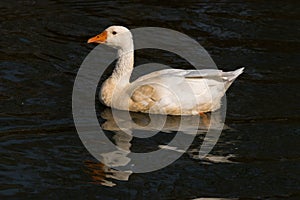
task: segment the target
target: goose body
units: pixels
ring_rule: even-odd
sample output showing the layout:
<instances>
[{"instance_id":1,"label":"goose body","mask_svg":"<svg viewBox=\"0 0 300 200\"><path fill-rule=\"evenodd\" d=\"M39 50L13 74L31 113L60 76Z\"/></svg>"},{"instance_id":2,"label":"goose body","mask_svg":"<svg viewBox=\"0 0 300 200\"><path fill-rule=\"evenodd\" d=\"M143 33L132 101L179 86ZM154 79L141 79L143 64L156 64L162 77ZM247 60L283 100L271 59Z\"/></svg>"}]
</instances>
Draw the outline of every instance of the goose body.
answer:
<instances>
[{"instance_id":1,"label":"goose body","mask_svg":"<svg viewBox=\"0 0 300 200\"><path fill-rule=\"evenodd\" d=\"M235 79L243 72L243 68L228 72L213 69L193 70L168 69L156 71L140 77L134 81L130 82L130 77L133 70L134 60L134 52L132 36L130 32L127 28L120 26L111 26L100 34L88 40L88 43L94 42L107 45L118 49L118 54L119 58L112 74L102 85L100 93L100 100L107 106L121 110L127 110L135 112L140 112L156 114L179 115L197 115L205 112L214 111L220 108L221 104L221 99L224 95L226 91Z\"/></svg>"}]
</instances>

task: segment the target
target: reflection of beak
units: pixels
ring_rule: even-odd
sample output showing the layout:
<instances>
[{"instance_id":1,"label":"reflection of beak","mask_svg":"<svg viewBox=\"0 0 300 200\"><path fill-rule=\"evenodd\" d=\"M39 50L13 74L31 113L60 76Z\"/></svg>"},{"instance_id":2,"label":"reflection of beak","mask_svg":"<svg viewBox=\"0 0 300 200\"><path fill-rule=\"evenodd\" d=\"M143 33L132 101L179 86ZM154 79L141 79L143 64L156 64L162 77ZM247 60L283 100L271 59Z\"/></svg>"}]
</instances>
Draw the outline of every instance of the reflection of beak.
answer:
<instances>
[{"instance_id":1,"label":"reflection of beak","mask_svg":"<svg viewBox=\"0 0 300 200\"><path fill-rule=\"evenodd\" d=\"M94 37L90 38L87 42L88 43L105 43L107 38L107 31L103 31L101 34L97 35Z\"/></svg>"}]
</instances>

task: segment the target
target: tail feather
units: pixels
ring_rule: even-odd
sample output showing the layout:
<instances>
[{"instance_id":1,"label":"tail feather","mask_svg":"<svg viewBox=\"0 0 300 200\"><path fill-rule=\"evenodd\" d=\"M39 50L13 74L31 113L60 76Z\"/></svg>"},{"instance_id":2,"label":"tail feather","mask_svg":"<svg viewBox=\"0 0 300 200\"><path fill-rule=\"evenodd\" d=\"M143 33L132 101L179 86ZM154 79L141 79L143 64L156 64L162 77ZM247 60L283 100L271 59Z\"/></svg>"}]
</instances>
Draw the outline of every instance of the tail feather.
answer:
<instances>
[{"instance_id":1,"label":"tail feather","mask_svg":"<svg viewBox=\"0 0 300 200\"><path fill-rule=\"evenodd\" d=\"M226 75L224 81L225 79L225 90L227 90L233 82L239 75L243 73L244 67L240 68L234 71L228 72L224 72L228 74Z\"/></svg>"},{"instance_id":2,"label":"tail feather","mask_svg":"<svg viewBox=\"0 0 300 200\"><path fill-rule=\"evenodd\" d=\"M228 77L229 82L230 81L233 81L235 79L241 74L243 73L244 67L240 68L236 70L231 72L232 74L232 76Z\"/></svg>"}]
</instances>

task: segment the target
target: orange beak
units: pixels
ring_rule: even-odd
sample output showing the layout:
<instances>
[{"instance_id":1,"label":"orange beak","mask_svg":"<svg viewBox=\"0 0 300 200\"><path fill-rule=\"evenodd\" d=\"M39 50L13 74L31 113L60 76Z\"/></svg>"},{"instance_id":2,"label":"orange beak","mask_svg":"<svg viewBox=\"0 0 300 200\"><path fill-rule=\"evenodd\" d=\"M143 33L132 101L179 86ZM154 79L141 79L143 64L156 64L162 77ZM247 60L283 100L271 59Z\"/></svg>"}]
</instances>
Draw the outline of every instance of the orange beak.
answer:
<instances>
[{"instance_id":1,"label":"orange beak","mask_svg":"<svg viewBox=\"0 0 300 200\"><path fill-rule=\"evenodd\" d=\"M88 43L105 43L107 38L107 31L103 31L101 34L97 35L94 37L90 38L87 42Z\"/></svg>"}]
</instances>

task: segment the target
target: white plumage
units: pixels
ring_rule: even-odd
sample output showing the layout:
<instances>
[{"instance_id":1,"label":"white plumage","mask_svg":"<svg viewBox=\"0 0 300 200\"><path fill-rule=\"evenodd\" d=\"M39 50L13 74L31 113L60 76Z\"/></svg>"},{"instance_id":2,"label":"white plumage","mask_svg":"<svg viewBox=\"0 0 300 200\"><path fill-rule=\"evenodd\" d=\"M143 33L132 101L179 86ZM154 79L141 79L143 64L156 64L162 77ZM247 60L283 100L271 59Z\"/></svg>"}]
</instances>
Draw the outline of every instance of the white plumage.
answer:
<instances>
[{"instance_id":1,"label":"white plumage","mask_svg":"<svg viewBox=\"0 0 300 200\"><path fill-rule=\"evenodd\" d=\"M132 36L130 32L127 28L120 26L111 26L100 34L88 40L88 42L94 42L104 44L118 49L119 59L114 70L112 75L102 85L100 96L100 100L106 105L118 109L157 114L180 115L197 115L204 112L214 111L220 108L221 99L224 95L226 91L235 79L242 73L244 68L229 72L224 72L221 70L208 69L198 70L189 70L171 69L159 70L143 76L133 82L129 82L130 77L133 70L134 52Z\"/></svg>"}]
</instances>

